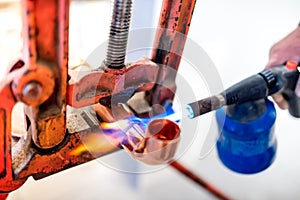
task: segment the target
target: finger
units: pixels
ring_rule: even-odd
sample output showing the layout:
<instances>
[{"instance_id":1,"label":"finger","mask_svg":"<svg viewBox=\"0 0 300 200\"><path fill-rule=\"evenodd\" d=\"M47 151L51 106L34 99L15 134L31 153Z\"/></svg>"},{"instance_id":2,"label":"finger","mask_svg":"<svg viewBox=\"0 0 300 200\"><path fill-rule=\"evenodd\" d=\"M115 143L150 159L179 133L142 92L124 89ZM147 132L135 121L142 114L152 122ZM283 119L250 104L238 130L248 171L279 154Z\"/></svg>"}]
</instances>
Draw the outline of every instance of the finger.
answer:
<instances>
[{"instance_id":1,"label":"finger","mask_svg":"<svg viewBox=\"0 0 300 200\"><path fill-rule=\"evenodd\" d=\"M272 96L272 97L276 104L282 109L287 109L288 107L288 103L284 98L282 95L283 94L275 94L273 95Z\"/></svg>"}]
</instances>

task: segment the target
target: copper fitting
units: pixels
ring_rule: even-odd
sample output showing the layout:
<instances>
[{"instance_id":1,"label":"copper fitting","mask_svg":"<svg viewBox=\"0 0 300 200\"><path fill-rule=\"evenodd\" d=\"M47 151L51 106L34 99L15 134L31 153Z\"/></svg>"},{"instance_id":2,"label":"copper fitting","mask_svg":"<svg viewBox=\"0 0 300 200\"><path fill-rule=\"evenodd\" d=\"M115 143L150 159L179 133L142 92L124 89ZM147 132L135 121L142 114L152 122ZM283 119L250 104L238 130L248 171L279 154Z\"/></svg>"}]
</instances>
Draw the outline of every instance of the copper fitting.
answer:
<instances>
[{"instance_id":1,"label":"copper fitting","mask_svg":"<svg viewBox=\"0 0 300 200\"><path fill-rule=\"evenodd\" d=\"M155 119L149 123L144 136L141 132L136 129L134 132L128 130L126 134L128 138L121 144L126 151L135 159L147 164L151 165L155 165L167 163L174 158L180 139L180 131L179 126L175 123L169 120L165 119Z\"/></svg>"}]
</instances>

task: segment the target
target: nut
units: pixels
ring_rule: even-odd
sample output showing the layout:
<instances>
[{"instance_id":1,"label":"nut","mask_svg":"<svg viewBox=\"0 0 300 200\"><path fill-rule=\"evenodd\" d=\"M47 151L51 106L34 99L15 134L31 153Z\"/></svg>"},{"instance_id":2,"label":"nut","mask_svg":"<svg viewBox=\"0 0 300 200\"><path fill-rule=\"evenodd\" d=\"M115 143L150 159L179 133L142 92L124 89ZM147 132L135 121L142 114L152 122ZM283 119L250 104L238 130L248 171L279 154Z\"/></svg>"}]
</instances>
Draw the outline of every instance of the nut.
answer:
<instances>
[{"instance_id":1,"label":"nut","mask_svg":"<svg viewBox=\"0 0 300 200\"><path fill-rule=\"evenodd\" d=\"M42 88L40 84L36 82L31 82L27 84L26 84L23 89L22 92L23 96L30 100L34 100L40 96L42 92Z\"/></svg>"}]
</instances>

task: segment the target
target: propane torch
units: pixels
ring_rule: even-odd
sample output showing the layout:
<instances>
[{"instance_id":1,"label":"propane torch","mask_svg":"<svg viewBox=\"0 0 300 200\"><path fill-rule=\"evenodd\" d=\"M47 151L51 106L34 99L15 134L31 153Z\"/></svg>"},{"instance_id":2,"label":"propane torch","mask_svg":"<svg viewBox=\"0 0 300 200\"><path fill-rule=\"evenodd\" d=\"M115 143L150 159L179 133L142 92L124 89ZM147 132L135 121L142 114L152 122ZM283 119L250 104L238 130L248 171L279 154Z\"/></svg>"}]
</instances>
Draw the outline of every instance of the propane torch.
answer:
<instances>
[{"instance_id":1,"label":"propane torch","mask_svg":"<svg viewBox=\"0 0 300 200\"><path fill-rule=\"evenodd\" d=\"M257 74L249 77L243 80L229 88L219 94L191 103L187 105L188 117L192 119L199 116L227 105L241 104L247 102L258 100L274 94L280 92L284 95L283 96L287 101L289 105L289 111L292 116L299 118L300 116L300 99L294 92L299 76L298 66L298 62L294 61L289 61L284 65L273 68L264 70Z\"/></svg>"},{"instance_id":2,"label":"propane torch","mask_svg":"<svg viewBox=\"0 0 300 200\"><path fill-rule=\"evenodd\" d=\"M285 66L279 66L271 69L267 69L255 75L249 77L232 86L219 94L188 104L187 108L189 112L189 117L194 118L213 110L217 110L216 115L216 119L218 127L219 135L216 142L216 146L219 158L226 167L235 172L246 174L251 174L261 172L270 166L273 162L275 158L277 146L277 140L274 131L276 116L276 111L272 102L265 97L273 94L281 92L283 96L287 101L289 105L289 113L295 117L300 118L300 98L296 95L295 90L299 76L298 63L294 61L288 61ZM217 109L227 105L227 109Z\"/></svg>"}]
</instances>

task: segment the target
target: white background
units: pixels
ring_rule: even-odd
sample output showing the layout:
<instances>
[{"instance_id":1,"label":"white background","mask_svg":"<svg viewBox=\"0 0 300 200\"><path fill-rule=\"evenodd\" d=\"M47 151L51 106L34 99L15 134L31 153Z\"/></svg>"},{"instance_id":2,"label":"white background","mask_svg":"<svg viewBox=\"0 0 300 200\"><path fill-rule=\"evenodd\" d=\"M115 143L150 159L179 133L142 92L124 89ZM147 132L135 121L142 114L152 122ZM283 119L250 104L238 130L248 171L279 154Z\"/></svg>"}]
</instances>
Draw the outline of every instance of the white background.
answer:
<instances>
[{"instance_id":1,"label":"white background","mask_svg":"<svg viewBox=\"0 0 300 200\"><path fill-rule=\"evenodd\" d=\"M286 35L296 27L300 20L299 10L300 6L300 0L255 0L249 1L225 0L199 0L195 9L189 37L203 48L214 62L221 76L225 88L244 78L262 70L267 62L269 49L273 44ZM98 162L93 161L86 164L38 181L30 178L22 188L10 194L9 198L14 200L29 199L43 199L47 200L58 199L187 199L215 199L210 194L185 178L169 167L157 172L135 176L121 173L104 166ZM201 176L235 199L300 199L300 193L300 144L300 121L289 116L288 112L277 109L278 113L276 125L276 134L278 141L277 157L273 165L263 172L255 175L239 175L225 168L218 159L215 150L206 157L200 160L200 151L202 142L201 131L197 132L197 136L192 146L180 160ZM107 39L109 24L111 4L107 1L78 1L71 6L71 40L70 49L71 59L76 63L79 58L86 58L93 49ZM0 13L0 56L1 70L14 57L10 53L16 51L12 44L17 46L21 43L11 38L19 36L14 32L8 32L19 28L20 22L17 9L2 9ZM159 11L160 0L136 0L134 6L133 27L152 27L156 25ZM150 7L152 1L155 5L153 13ZM200 124L207 128L204 122L198 119ZM199 91L207 89L195 86ZM180 71L185 66L183 62Z\"/></svg>"}]
</instances>

